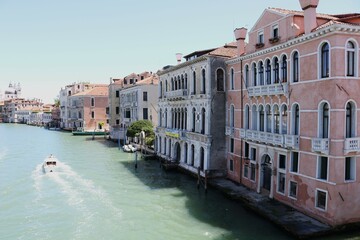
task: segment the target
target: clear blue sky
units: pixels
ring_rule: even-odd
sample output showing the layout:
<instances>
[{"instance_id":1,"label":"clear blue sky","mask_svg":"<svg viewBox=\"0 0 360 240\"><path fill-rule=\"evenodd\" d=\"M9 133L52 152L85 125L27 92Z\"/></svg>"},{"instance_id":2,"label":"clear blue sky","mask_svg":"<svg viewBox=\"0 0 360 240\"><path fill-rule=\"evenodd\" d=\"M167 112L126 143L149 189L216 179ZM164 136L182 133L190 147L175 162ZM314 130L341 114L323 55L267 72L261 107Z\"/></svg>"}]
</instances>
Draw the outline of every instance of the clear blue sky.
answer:
<instances>
[{"instance_id":1,"label":"clear blue sky","mask_svg":"<svg viewBox=\"0 0 360 240\"><path fill-rule=\"evenodd\" d=\"M193 51L215 47L234 40L232 29L245 26L251 28L266 7L276 7L295 10L301 10L298 0L227 0L223 1L215 0L136 0L60 0L0 0L0 90L4 90L10 82L20 82L23 88L23 96L27 98L41 98L47 103L52 103L62 87L73 82L88 81L95 83L109 83L109 77L122 77L132 72L151 71L155 72L163 66L176 63L175 53L179 52L187 54ZM360 0L320 0L317 12L325 13L337 13L360 12Z\"/></svg>"}]
</instances>

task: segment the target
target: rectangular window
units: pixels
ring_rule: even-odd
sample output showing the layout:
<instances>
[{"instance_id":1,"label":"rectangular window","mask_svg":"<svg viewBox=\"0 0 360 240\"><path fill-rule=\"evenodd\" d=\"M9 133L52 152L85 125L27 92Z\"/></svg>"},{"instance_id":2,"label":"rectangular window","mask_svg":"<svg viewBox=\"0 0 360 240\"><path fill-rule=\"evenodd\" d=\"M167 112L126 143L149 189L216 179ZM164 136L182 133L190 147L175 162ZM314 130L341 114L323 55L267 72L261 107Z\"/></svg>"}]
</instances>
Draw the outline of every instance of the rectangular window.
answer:
<instances>
[{"instance_id":1,"label":"rectangular window","mask_svg":"<svg viewBox=\"0 0 360 240\"><path fill-rule=\"evenodd\" d=\"M296 173L298 173L298 169L299 157L299 153L297 152L292 152L291 155L291 167L290 171Z\"/></svg>"},{"instance_id":2,"label":"rectangular window","mask_svg":"<svg viewBox=\"0 0 360 240\"><path fill-rule=\"evenodd\" d=\"M246 141L245 144L245 158L249 158L249 145Z\"/></svg>"},{"instance_id":3,"label":"rectangular window","mask_svg":"<svg viewBox=\"0 0 360 240\"><path fill-rule=\"evenodd\" d=\"M281 154L279 154L279 169L284 169L285 171L286 167L286 156Z\"/></svg>"},{"instance_id":4,"label":"rectangular window","mask_svg":"<svg viewBox=\"0 0 360 240\"><path fill-rule=\"evenodd\" d=\"M247 165L244 165L244 177L247 178L248 178L248 173L249 175L248 171L249 165L245 164Z\"/></svg>"},{"instance_id":5,"label":"rectangular window","mask_svg":"<svg viewBox=\"0 0 360 240\"><path fill-rule=\"evenodd\" d=\"M119 98L119 95L120 91L118 89L116 92L116 98Z\"/></svg>"},{"instance_id":6,"label":"rectangular window","mask_svg":"<svg viewBox=\"0 0 360 240\"><path fill-rule=\"evenodd\" d=\"M234 140L232 137L230 140L230 152L233 153L234 153Z\"/></svg>"},{"instance_id":7,"label":"rectangular window","mask_svg":"<svg viewBox=\"0 0 360 240\"><path fill-rule=\"evenodd\" d=\"M322 190L317 189L316 192L316 208L323 209L321 210L326 210L327 196L327 192Z\"/></svg>"},{"instance_id":8,"label":"rectangular window","mask_svg":"<svg viewBox=\"0 0 360 240\"><path fill-rule=\"evenodd\" d=\"M128 108L126 109L125 110L125 114L124 112L125 118L131 118L131 112L129 108Z\"/></svg>"},{"instance_id":9,"label":"rectangular window","mask_svg":"<svg viewBox=\"0 0 360 240\"><path fill-rule=\"evenodd\" d=\"M95 105L95 99L93 98L91 98L91 106L94 107Z\"/></svg>"},{"instance_id":10,"label":"rectangular window","mask_svg":"<svg viewBox=\"0 0 360 240\"><path fill-rule=\"evenodd\" d=\"M283 193L284 195L285 191L285 182L286 178L285 177L285 173L283 173L279 172L278 175L278 192Z\"/></svg>"},{"instance_id":11,"label":"rectangular window","mask_svg":"<svg viewBox=\"0 0 360 240\"><path fill-rule=\"evenodd\" d=\"M106 107L106 114L109 114L109 107Z\"/></svg>"},{"instance_id":12,"label":"rectangular window","mask_svg":"<svg viewBox=\"0 0 360 240\"><path fill-rule=\"evenodd\" d=\"M230 158L229 165L229 169L232 173L234 170L234 161L231 159Z\"/></svg>"},{"instance_id":13,"label":"rectangular window","mask_svg":"<svg viewBox=\"0 0 360 240\"><path fill-rule=\"evenodd\" d=\"M118 107L116 107L116 114L119 114L120 108Z\"/></svg>"},{"instance_id":14,"label":"rectangular window","mask_svg":"<svg viewBox=\"0 0 360 240\"><path fill-rule=\"evenodd\" d=\"M327 180L328 178L328 158L326 157L319 157L318 160L318 174L317 178L323 180Z\"/></svg>"},{"instance_id":15,"label":"rectangular window","mask_svg":"<svg viewBox=\"0 0 360 240\"><path fill-rule=\"evenodd\" d=\"M276 25L272 27L272 38L278 38L279 36L279 32L278 25Z\"/></svg>"},{"instance_id":16,"label":"rectangular window","mask_svg":"<svg viewBox=\"0 0 360 240\"><path fill-rule=\"evenodd\" d=\"M144 120L148 120L148 108L143 108L143 118Z\"/></svg>"},{"instance_id":17,"label":"rectangular window","mask_svg":"<svg viewBox=\"0 0 360 240\"><path fill-rule=\"evenodd\" d=\"M296 199L297 197L297 182L290 181L289 192L289 196Z\"/></svg>"},{"instance_id":18,"label":"rectangular window","mask_svg":"<svg viewBox=\"0 0 360 240\"><path fill-rule=\"evenodd\" d=\"M256 148L251 148L251 154L250 159L254 161L256 161Z\"/></svg>"},{"instance_id":19,"label":"rectangular window","mask_svg":"<svg viewBox=\"0 0 360 240\"><path fill-rule=\"evenodd\" d=\"M118 118L116 121L116 125L119 125L120 124L120 120Z\"/></svg>"},{"instance_id":20,"label":"rectangular window","mask_svg":"<svg viewBox=\"0 0 360 240\"><path fill-rule=\"evenodd\" d=\"M251 170L250 174L251 172L250 179L253 181L255 181L256 165L257 164L251 163L250 168L251 166Z\"/></svg>"},{"instance_id":21,"label":"rectangular window","mask_svg":"<svg viewBox=\"0 0 360 240\"><path fill-rule=\"evenodd\" d=\"M356 169L355 162L355 157L346 157L345 160L345 181L354 181L355 179L355 167Z\"/></svg>"},{"instance_id":22,"label":"rectangular window","mask_svg":"<svg viewBox=\"0 0 360 240\"><path fill-rule=\"evenodd\" d=\"M148 97L147 92L143 92L143 101L148 101Z\"/></svg>"},{"instance_id":23,"label":"rectangular window","mask_svg":"<svg viewBox=\"0 0 360 240\"><path fill-rule=\"evenodd\" d=\"M258 43L261 43L259 44L264 43L264 34L262 31L258 33Z\"/></svg>"},{"instance_id":24,"label":"rectangular window","mask_svg":"<svg viewBox=\"0 0 360 240\"><path fill-rule=\"evenodd\" d=\"M95 114L93 110L91 113L92 120L93 119L95 118Z\"/></svg>"}]
</instances>

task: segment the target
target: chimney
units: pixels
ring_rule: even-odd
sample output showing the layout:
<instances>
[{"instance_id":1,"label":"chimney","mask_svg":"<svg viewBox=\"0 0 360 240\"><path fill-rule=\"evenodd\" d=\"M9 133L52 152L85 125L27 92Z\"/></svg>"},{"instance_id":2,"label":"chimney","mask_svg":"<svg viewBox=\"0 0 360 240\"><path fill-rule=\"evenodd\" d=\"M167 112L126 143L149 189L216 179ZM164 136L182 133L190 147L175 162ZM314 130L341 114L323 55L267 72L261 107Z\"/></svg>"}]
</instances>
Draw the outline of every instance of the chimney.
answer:
<instances>
[{"instance_id":1,"label":"chimney","mask_svg":"<svg viewBox=\"0 0 360 240\"><path fill-rule=\"evenodd\" d=\"M176 53L176 59L178 64L182 63L181 62L182 57L182 53Z\"/></svg>"},{"instance_id":2,"label":"chimney","mask_svg":"<svg viewBox=\"0 0 360 240\"><path fill-rule=\"evenodd\" d=\"M311 31L317 27L316 11L317 5L318 7L319 0L299 0L301 7L304 12L304 22L305 34L307 34L311 33Z\"/></svg>"},{"instance_id":3,"label":"chimney","mask_svg":"<svg viewBox=\"0 0 360 240\"><path fill-rule=\"evenodd\" d=\"M234 30L234 34L236 39L237 45L237 56L240 56L245 53L245 40L247 32L247 29L243 27L241 28L237 28Z\"/></svg>"}]
</instances>

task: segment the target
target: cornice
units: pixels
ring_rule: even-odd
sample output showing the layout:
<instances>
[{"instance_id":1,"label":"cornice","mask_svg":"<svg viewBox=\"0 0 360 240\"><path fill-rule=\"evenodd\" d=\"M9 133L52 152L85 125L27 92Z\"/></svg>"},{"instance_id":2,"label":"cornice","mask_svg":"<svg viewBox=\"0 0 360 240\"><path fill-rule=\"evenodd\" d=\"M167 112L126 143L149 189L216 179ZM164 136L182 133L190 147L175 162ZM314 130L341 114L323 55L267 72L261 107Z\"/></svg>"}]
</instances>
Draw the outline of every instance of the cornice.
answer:
<instances>
[{"instance_id":1,"label":"cornice","mask_svg":"<svg viewBox=\"0 0 360 240\"><path fill-rule=\"evenodd\" d=\"M360 34L360 26L351 26L343 24L333 24L333 25L320 29L315 32L293 39L290 40L286 42L273 47L267 48L263 50L254 52L229 60L224 63L229 64L234 64L238 63L242 60L246 60L260 56L266 54L284 49L298 44L306 42L310 40L322 37L327 34L332 33L340 33L345 32L354 34L355 33Z\"/></svg>"},{"instance_id":2,"label":"cornice","mask_svg":"<svg viewBox=\"0 0 360 240\"><path fill-rule=\"evenodd\" d=\"M201 56L199 57L194 59L190 61L187 61L183 63L177 65L169 68L170 69L163 70L158 72L157 75L160 76L176 70L180 69L184 67L189 66L196 63L206 60L208 56Z\"/></svg>"}]
</instances>

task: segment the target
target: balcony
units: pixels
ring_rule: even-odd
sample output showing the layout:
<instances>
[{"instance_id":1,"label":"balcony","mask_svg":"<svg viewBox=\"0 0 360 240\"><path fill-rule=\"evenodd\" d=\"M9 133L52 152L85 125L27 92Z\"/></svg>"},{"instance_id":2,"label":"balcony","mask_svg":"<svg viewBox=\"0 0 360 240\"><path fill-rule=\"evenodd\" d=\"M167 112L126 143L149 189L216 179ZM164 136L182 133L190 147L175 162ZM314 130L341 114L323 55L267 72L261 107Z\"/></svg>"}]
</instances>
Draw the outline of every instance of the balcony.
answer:
<instances>
[{"instance_id":1,"label":"balcony","mask_svg":"<svg viewBox=\"0 0 360 240\"><path fill-rule=\"evenodd\" d=\"M227 126L225 130L225 134L226 136L230 136L234 134L234 127L229 127Z\"/></svg>"},{"instance_id":2,"label":"balcony","mask_svg":"<svg viewBox=\"0 0 360 240\"><path fill-rule=\"evenodd\" d=\"M258 86L248 87L248 93L250 97L257 96L272 95L287 94L288 92L288 84L286 83L281 83L277 84L267 85Z\"/></svg>"},{"instance_id":3,"label":"balcony","mask_svg":"<svg viewBox=\"0 0 360 240\"><path fill-rule=\"evenodd\" d=\"M185 99L188 94L188 90L186 89L178 89L180 90L170 91L165 93L165 97L170 100L181 100Z\"/></svg>"},{"instance_id":4,"label":"balcony","mask_svg":"<svg viewBox=\"0 0 360 240\"><path fill-rule=\"evenodd\" d=\"M284 146L284 135L280 134L265 132L253 130L246 130L245 137L245 138L250 140L268 144L276 145L280 146ZM245 130L241 130L240 133L240 134L244 134L243 131Z\"/></svg>"},{"instance_id":5,"label":"balcony","mask_svg":"<svg viewBox=\"0 0 360 240\"><path fill-rule=\"evenodd\" d=\"M246 138L246 129L240 129L240 138Z\"/></svg>"},{"instance_id":6,"label":"balcony","mask_svg":"<svg viewBox=\"0 0 360 240\"><path fill-rule=\"evenodd\" d=\"M314 138L310 141L312 141L312 150L313 152L317 152L325 154L328 154L329 152L329 139L327 138Z\"/></svg>"},{"instance_id":7,"label":"balcony","mask_svg":"<svg viewBox=\"0 0 360 240\"><path fill-rule=\"evenodd\" d=\"M347 154L351 152L359 152L360 150L360 138L346 138L344 144L344 154Z\"/></svg>"},{"instance_id":8,"label":"balcony","mask_svg":"<svg viewBox=\"0 0 360 240\"><path fill-rule=\"evenodd\" d=\"M297 135L285 135L285 146L286 148L295 149L299 149L299 136Z\"/></svg>"}]
</instances>

